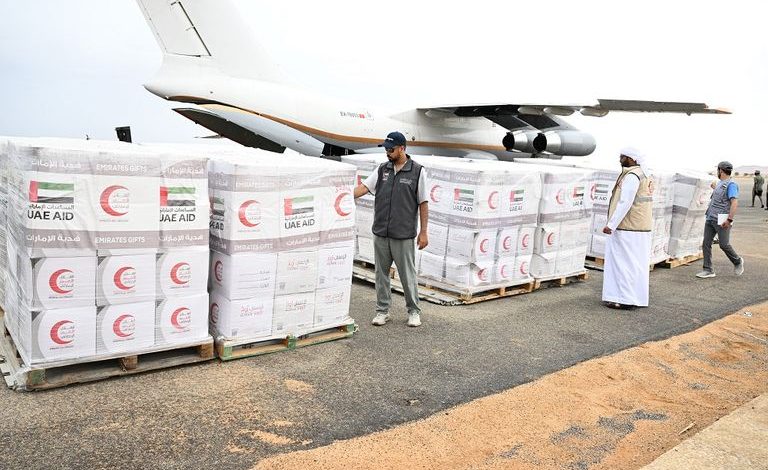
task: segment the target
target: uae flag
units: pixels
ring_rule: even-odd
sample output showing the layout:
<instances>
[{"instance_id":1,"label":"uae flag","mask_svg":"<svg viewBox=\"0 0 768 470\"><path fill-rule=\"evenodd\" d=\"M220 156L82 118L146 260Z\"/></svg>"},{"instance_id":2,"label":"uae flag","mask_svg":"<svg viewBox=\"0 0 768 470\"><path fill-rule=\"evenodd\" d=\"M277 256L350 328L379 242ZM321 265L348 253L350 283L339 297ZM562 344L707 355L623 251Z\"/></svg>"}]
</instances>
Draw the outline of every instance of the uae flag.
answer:
<instances>
[{"instance_id":1,"label":"uae flag","mask_svg":"<svg viewBox=\"0 0 768 470\"><path fill-rule=\"evenodd\" d=\"M314 196L301 196L303 197L286 198L284 201L284 215L287 216L303 214L310 214L314 213Z\"/></svg>"},{"instance_id":2,"label":"uae flag","mask_svg":"<svg viewBox=\"0 0 768 470\"><path fill-rule=\"evenodd\" d=\"M518 202L522 202L524 199L524 194L525 190L523 189L519 189L515 190L511 190L509 198L511 203Z\"/></svg>"},{"instance_id":3,"label":"uae flag","mask_svg":"<svg viewBox=\"0 0 768 470\"><path fill-rule=\"evenodd\" d=\"M597 184L596 185L596 191L595 189L596 194L608 194L609 184L599 183Z\"/></svg>"},{"instance_id":4,"label":"uae flag","mask_svg":"<svg viewBox=\"0 0 768 470\"><path fill-rule=\"evenodd\" d=\"M195 207L195 187L185 187L181 186L173 187L168 187L160 186L160 205L163 207L177 207L181 206L190 207Z\"/></svg>"},{"instance_id":5,"label":"uae flag","mask_svg":"<svg viewBox=\"0 0 768 470\"><path fill-rule=\"evenodd\" d=\"M210 199L211 205L211 211L212 215L224 218L225 214L225 203L223 198L217 197L213 197Z\"/></svg>"},{"instance_id":6,"label":"uae flag","mask_svg":"<svg viewBox=\"0 0 768 470\"><path fill-rule=\"evenodd\" d=\"M37 181L30 181L29 190L29 201L34 203L49 204L74 204L74 199L73 195L74 191L74 183L60 183Z\"/></svg>"},{"instance_id":7,"label":"uae flag","mask_svg":"<svg viewBox=\"0 0 768 470\"><path fill-rule=\"evenodd\" d=\"M472 203L474 200L474 191L469 189L454 188L454 201L459 202Z\"/></svg>"},{"instance_id":8,"label":"uae flag","mask_svg":"<svg viewBox=\"0 0 768 470\"><path fill-rule=\"evenodd\" d=\"M573 198L576 199L582 198L584 195L584 186L575 186L573 190Z\"/></svg>"}]
</instances>

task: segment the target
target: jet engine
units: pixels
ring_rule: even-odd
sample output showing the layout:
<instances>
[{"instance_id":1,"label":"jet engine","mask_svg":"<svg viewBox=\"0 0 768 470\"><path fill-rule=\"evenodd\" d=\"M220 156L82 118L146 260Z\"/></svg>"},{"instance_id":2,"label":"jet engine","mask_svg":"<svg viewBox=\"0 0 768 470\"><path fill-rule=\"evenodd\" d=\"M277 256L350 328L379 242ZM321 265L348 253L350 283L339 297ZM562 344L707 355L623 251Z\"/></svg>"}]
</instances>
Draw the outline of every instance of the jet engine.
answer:
<instances>
[{"instance_id":1,"label":"jet engine","mask_svg":"<svg viewBox=\"0 0 768 470\"><path fill-rule=\"evenodd\" d=\"M535 150L533 142L539 132L532 130L515 130L507 133L502 140L502 144L507 151L511 151L529 153L534 153Z\"/></svg>"},{"instance_id":2,"label":"jet engine","mask_svg":"<svg viewBox=\"0 0 768 470\"><path fill-rule=\"evenodd\" d=\"M539 153L546 153L563 156L586 156L592 153L596 147L596 142L593 136L587 133L576 130L554 130L538 134L533 140L532 145L535 151Z\"/></svg>"}]
</instances>

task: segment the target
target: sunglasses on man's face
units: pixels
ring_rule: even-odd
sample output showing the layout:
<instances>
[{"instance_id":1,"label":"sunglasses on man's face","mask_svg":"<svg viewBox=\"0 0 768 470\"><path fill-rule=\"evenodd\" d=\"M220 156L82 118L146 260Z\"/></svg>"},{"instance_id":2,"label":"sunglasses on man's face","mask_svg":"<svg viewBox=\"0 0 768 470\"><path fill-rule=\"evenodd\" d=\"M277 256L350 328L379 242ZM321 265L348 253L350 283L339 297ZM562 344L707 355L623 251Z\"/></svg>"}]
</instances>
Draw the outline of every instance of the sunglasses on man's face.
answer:
<instances>
[{"instance_id":1,"label":"sunglasses on man's face","mask_svg":"<svg viewBox=\"0 0 768 470\"><path fill-rule=\"evenodd\" d=\"M389 154L396 152L394 151L399 147L395 146L397 147L387 148L385 148L386 153Z\"/></svg>"}]
</instances>

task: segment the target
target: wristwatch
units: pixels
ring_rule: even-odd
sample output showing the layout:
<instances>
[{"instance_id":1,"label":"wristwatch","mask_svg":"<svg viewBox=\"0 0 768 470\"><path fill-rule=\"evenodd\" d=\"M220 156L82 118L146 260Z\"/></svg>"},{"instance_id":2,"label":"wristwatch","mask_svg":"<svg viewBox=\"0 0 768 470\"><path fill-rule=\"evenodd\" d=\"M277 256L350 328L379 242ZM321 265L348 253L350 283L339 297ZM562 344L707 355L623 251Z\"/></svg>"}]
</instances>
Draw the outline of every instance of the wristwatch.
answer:
<instances>
[{"instance_id":1,"label":"wristwatch","mask_svg":"<svg viewBox=\"0 0 768 470\"><path fill-rule=\"evenodd\" d=\"M733 223L734 221L734 219L730 218L726 219L729 221L727 222Z\"/></svg>"}]
</instances>

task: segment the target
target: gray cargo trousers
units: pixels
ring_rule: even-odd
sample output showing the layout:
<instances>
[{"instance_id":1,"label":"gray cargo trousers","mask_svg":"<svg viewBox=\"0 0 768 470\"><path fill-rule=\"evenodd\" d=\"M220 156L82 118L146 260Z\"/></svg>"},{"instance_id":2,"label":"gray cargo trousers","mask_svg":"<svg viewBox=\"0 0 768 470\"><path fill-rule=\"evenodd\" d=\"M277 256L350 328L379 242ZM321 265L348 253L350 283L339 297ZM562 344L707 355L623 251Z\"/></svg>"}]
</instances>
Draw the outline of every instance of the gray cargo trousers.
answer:
<instances>
[{"instance_id":1,"label":"gray cargo trousers","mask_svg":"<svg viewBox=\"0 0 768 470\"><path fill-rule=\"evenodd\" d=\"M415 239L393 239L374 235L374 244L376 279L375 283L377 296L376 313L387 314L391 303L391 282L388 274L394 260L403 287L407 310L409 314L420 314L417 280L417 275L415 265Z\"/></svg>"},{"instance_id":2,"label":"gray cargo trousers","mask_svg":"<svg viewBox=\"0 0 768 470\"><path fill-rule=\"evenodd\" d=\"M730 233L731 229L726 229L718 225L716 220L707 219L705 225L703 245L702 245L704 261L703 262L703 270L713 272L712 263L712 245L715 234L718 236L719 246L731 262L735 266L740 262L741 258L730 244Z\"/></svg>"}]
</instances>

